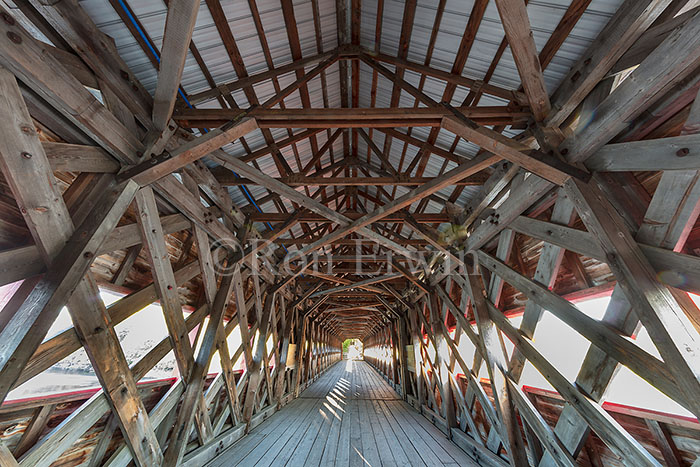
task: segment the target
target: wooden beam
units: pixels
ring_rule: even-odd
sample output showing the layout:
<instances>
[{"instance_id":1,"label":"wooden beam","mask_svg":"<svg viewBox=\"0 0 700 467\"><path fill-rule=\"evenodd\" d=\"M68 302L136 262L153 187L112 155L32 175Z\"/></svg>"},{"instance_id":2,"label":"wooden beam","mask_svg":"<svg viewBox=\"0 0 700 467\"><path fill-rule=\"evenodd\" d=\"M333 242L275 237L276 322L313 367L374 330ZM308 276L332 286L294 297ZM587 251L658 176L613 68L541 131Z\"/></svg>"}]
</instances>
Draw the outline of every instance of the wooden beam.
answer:
<instances>
[{"instance_id":1,"label":"wooden beam","mask_svg":"<svg viewBox=\"0 0 700 467\"><path fill-rule=\"evenodd\" d=\"M41 142L42 146L48 158L53 171L76 172L116 173L120 167L119 163L105 151L99 147L83 145L52 142Z\"/></svg>"},{"instance_id":2,"label":"wooden beam","mask_svg":"<svg viewBox=\"0 0 700 467\"><path fill-rule=\"evenodd\" d=\"M294 174L287 177L276 178L277 181L293 187L316 186L417 186L433 181L434 177L410 177L402 174L395 177L318 177L302 176ZM211 171L222 186L258 185L257 181L246 178L237 178L230 170L222 169L215 169ZM487 178L484 174L479 173L455 182L454 186L481 186Z\"/></svg>"},{"instance_id":3,"label":"wooden beam","mask_svg":"<svg viewBox=\"0 0 700 467\"><path fill-rule=\"evenodd\" d=\"M668 467L678 467L682 466L684 462L677 448L674 443L671 435L666 427L656 420L647 419L645 422L661 452L665 462Z\"/></svg>"},{"instance_id":4,"label":"wooden beam","mask_svg":"<svg viewBox=\"0 0 700 467\"><path fill-rule=\"evenodd\" d=\"M169 0L158 72L158 77L153 104L153 121L156 131L162 132L166 129L176 102L182 74L199 8L199 2L188 0Z\"/></svg>"},{"instance_id":5,"label":"wooden beam","mask_svg":"<svg viewBox=\"0 0 700 467\"><path fill-rule=\"evenodd\" d=\"M243 414L244 421L249 425L253 413L253 409L257 399L259 386L263 373L261 369L263 358L263 353L266 352L266 344L270 327L272 309L275 305L276 293L270 290L265 297L264 302L258 322L260 322L259 333L255 343L255 350L252 354L251 366L248 369L249 375L248 388L244 403Z\"/></svg>"},{"instance_id":6,"label":"wooden beam","mask_svg":"<svg viewBox=\"0 0 700 467\"><path fill-rule=\"evenodd\" d=\"M179 109L172 118L185 128L209 128L219 126L249 113L256 118L259 128L386 128L421 126L439 127L441 117L450 115L448 111L440 108L350 108L276 109L263 107L258 109L243 110L239 109ZM513 124L526 122L530 115L527 111L498 106L492 107L481 106L477 107L455 107L458 112L484 125Z\"/></svg>"},{"instance_id":7,"label":"wooden beam","mask_svg":"<svg viewBox=\"0 0 700 467\"><path fill-rule=\"evenodd\" d=\"M241 160L245 162L250 162L275 151L278 151L286 147L291 146L299 142L309 138L310 138L324 130L321 128L312 128L314 129L309 129L295 133L284 139L275 141L271 144L242 156Z\"/></svg>"},{"instance_id":8,"label":"wooden beam","mask_svg":"<svg viewBox=\"0 0 700 467\"><path fill-rule=\"evenodd\" d=\"M46 52L46 47L28 34L15 20L0 22L0 63L60 112L86 134L92 138L121 163L134 163L137 159L137 152L143 149L140 141L104 106L76 79L63 66L52 54ZM11 13L0 6L0 13L12 18ZM122 83L126 80L120 78L118 82ZM76 5L76 9L82 11L80 7ZM16 38L13 42L10 37Z\"/></svg>"},{"instance_id":9,"label":"wooden beam","mask_svg":"<svg viewBox=\"0 0 700 467\"><path fill-rule=\"evenodd\" d=\"M3 465L7 465L9 467L20 467L15 457L13 456L11 451L6 446L4 441L0 441L0 461L2 461Z\"/></svg>"},{"instance_id":10,"label":"wooden beam","mask_svg":"<svg viewBox=\"0 0 700 467\"><path fill-rule=\"evenodd\" d=\"M628 78L621 82L596 109L596 118L588 125L579 127L575 133L567 138L561 146L560 151L571 162L583 162L623 129L629 121L654 103L671 87L694 71L700 61L700 10L681 27L676 30L637 67Z\"/></svg>"},{"instance_id":11,"label":"wooden beam","mask_svg":"<svg viewBox=\"0 0 700 467\"><path fill-rule=\"evenodd\" d=\"M614 74L620 73L639 64L674 30L685 23L695 12L695 8L679 13L690 3L679 1L673 1L649 28L645 31L615 64L609 73Z\"/></svg>"},{"instance_id":12,"label":"wooden beam","mask_svg":"<svg viewBox=\"0 0 700 467\"><path fill-rule=\"evenodd\" d=\"M544 242L535 272L534 280L552 290L558 276L565 252L565 248L549 242ZM566 195L563 189L559 190L550 220L559 225L570 225L574 216L574 205ZM520 329L524 336L531 339L534 337L535 328L540 319L543 309L535 300L527 300ZM509 368L512 377L515 382L519 382L525 363L525 359L519 351L515 350L511 358Z\"/></svg>"},{"instance_id":13,"label":"wooden beam","mask_svg":"<svg viewBox=\"0 0 700 467\"><path fill-rule=\"evenodd\" d=\"M541 66L538 56L528 16L526 4L520 0L495 0L508 43L512 51L512 55L519 73L525 93L536 121L541 122L547 117L551 108L547 91L545 85Z\"/></svg>"},{"instance_id":14,"label":"wooden beam","mask_svg":"<svg viewBox=\"0 0 700 467\"><path fill-rule=\"evenodd\" d=\"M394 128L378 128L375 130L383 133L391 138L395 138L410 144L422 150L441 157L448 160L458 163L464 162L465 157L461 155L456 154L452 151L443 149L426 141L423 141L410 135L411 134L404 133Z\"/></svg>"},{"instance_id":15,"label":"wooden beam","mask_svg":"<svg viewBox=\"0 0 700 467\"><path fill-rule=\"evenodd\" d=\"M624 364L641 377L684 406L692 408L692 403L687 403L686 398L676 385L671 372L667 368L663 361L642 350L637 346L578 310L574 305L550 291L514 271L499 260L480 250L478 256L481 265L501 277L544 309L549 311L589 340L600 349L605 351L608 355Z\"/></svg>"},{"instance_id":16,"label":"wooden beam","mask_svg":"<svg viewBox=\"0 0 700 467\"><path fill-rule=\"evenodd\" d=\"M141 245L137 245L129 248L126 252L124 259L121 262L117 271L114 275L111 282L117 286L122 286L126 280L126 279L141 251Z\"/></svg>"},{"instance_id":17,"label":"wooden beam","mask_svg":"<svg viewBox=\"0 0 700 467\"><path fill-rule=\"evenodd\" d=\"M178 367L182 375L190 375L194 362L193 352L182 312L182 308L171 263L167 251L153 191L149 185L140 189L136 196L136 203L138 211L138 221L156 289L159 297ZM207 410L200 391L199 403L197 411L197 427L199 435L202 441L207 441L213 436L212 429Z\"/></svg>"},{"instance_id":18,"label":"wooden beam","mask_svg":"<svg viewBox=\"0 0 700 467\"><path fill-rule=\"evenodd\" d=\"M0 347L0 401L4 399L25 365L45 336L60 310L85 274L93 260L95 253L119 220L131 201L137 188L134 183L128 182L112 189L106 193L103 199L93 211L95 215L89 218L77 229L68 242L55 257L47 272L24 302L14 313L0 333L2 337Z\"/></svg>"},{"instance_id":19,"label":"wooden beam","mask_svg":"<svg viewBox=\"0 0 700 467\"><path fill-rule=\"evenodd\" d=\"M184 454L192 425L194 421L198 403L202 396L206 373L217 345L217 335L235 283L233 275L225 275L213 301L207 326L202 339L197 356L190 368L190 372L187 378L187 387L183 396L174 427L173 436L165 453L164 465L178 465Z\"/></svg>"},{"instance_id":20,"label":"wooden beam","mask_svg":"<svg viewBox=\"0 0 700 467\"><path fill-rule=\"evenodd\" d=\"M695 172L671 171L663 174L645 215L644 221L636 233L636 240L669 249L678 250L685 244L687 225L693 225L697 216L696 208L700 195L697 189L697 176ZM575 382L595 399L601 399L615 374L617 365L602 352L592 347L587 354ZM639 327L639 320L633 313L633 308L621 288L616 287L602 321L625 335L634 335ZM573 453L579 452L588 436L587 426L570 405L565 405L555 429ZM668 271L683 271L682 262L664 266L654 263L654 256L650 252L674 254L661 248L648 247L640 243L640 246L655 267ZM683 294L673 294L687 313L692 308L691 304L683 302ZM691 129L697 122L697 113L692 111L687 123ZM546 453L542 461L542 466L550 466L554 463ZM572 239L568 244L568 248L579 245L578 241ZM602 252L599 257L601 261L606 261ZM691 288L700 284L687 284ZM697 319L692 322L697 327Z\"/></svg>"},{"instance_id":21,"label":"wooden beam","mask_svg":"<svg viewBox=\"0 0 700 467\"><path fill-rule=\"evenodd\" d=\"M15 79L6 71L1 72L4 104L9 104L18 117L2 129L8 138L5 144L15 144L20 147L0 149L4 171L19 202L28 207L25 211L28 224L33 226L32 234L46 264L60 265L56 269L65 275L52 277L52 267L37 286L16 312L11 305L6 311L11 318L1 332L9 332L22 341L16 344L32 355L55 319L61 307L67 302L75 328L118 420L133 456L138 466L161 462L161 452L122 350L94 281L89 274L83 278L102 243L115 226L130 203L137 189L133 182L127 182L117 187L109 186L99 203L89 205L95 207L76 231L73 227L67 207L57 193L47 158L38 140ZM14 324L11 320L24 318L27 328L19 332L11 330ZM25 176L29 174L44 182L27 185ZM17 377L3 376L10 385L16 384ZM28 358L19 355L19 365L28 363ZM21 159L15 154L26 154ZM7 394L3 387L2 398ZM27 314L22 307L29 307Z\"/></svg>"},{"instance_id":22,"label":"wooden beam","mask_svg":"<svg viewBox=\"0 0 700 467\"><path fill-rule=\"evenodd\" d=\"M343 131L341 129L337 129L328 139L320 149L316 152L306 165L302 168L300 172L305 175L316 165L318 164L323 155L331 149L333 145L336 140L340 135Z\"/></svg>"},{"instance_id":23,"label":"wooden beam","mask_svg":"<svg viewBox=\"0 0 700 467\"><path fill-rule=\"evenodd\" d=\"M585 163L586 167L593 171L613 172L624 171L660 171L683 170L700 170L700 134L691 134L678 136L648 140L610 144L604 146L587 159Z\"/></svg>"},{"instance_id":24,"label":"wooden beam","mask_svg":"<svg viewBox=\"0 0 700 467\"><path fill-rule=\"evenodd\" d=\"M437 224L451 221L446 213L415 213L411 215L418 223ZM283 213L252 213L249 219L253 222L284 222L289 216L289 214ZM329 220L323 215L307 211L299 213L298 221L303 222L323 222ZM382 220L387 222L396 223L404 223L406 219L404 213L400 212L394 212L384 216ZM357 220L365 215L363 212L343 212L342 215L353 221ZM364 240L362 239L353 239L353 245ZM433 183L439 181L436 179L431 179L425 183Z\"/></svg>"},{"instance_id":25,"label":"wooden beam","mask_svg":"<svg viewBox=\"0 0 700 467\"><path fill-rule=\"evenodd\" d=\"M510 225L510 223L542 197L552 188L552 184L545 180L535 176L531 176L522 183L518 187L511 191L509 195L493 214L490 215L485 221L478 225L464 243L467 251L479 249L498 233Z\"/></svg>"},{"instance_id":26,"label":"wooden beam","mask_svg":"<svg viewBox=\"0 0 700 467\"><path fill-rule=\"evenodd\" d=\"M588 178L585 172L563 163L554 157L550 157L541 153L531 152L530 148L485 127L479 125L470 119L459 114L454 114L443 119L443 128L479 146L488 152L499 155L504 158L539 176L556 184L561 185L572 176L584 179Z\"/></svg>"},{"instance_id":27,"label":"wooden beam","mask_svg":"<svg viewBox=\"0 0 700 467\"><path fill-rule=\"evenodd\" d=\"M478 335L485 353L484 358L487 364L492 389L494 393L494 404L499 416L501 425L496 427L505 446L511 465L528 465L522 438L515 414L515 408L511 400L505 372L507 365L507 355L504 350L503 338L490 318L486 300L486 295L480 274L469 273L467 276L468 292L472 300L472 309L476 318L479 331Z\"/></svg>"},{"instance_id":28,"label":"wooden beam","mask_svg":"<svg viewBox=\"0 0 700 467\"><path fill-rule=\"evenodd\" d=\"M397 278L402 276L402 274L388 274L386 275L354 282L347 285L326 289L320 290L312 294L311 297L321 296L347 290L351 290L355 288L360 288L380 293L387 293L380 289L367 287L368 286Z\"/></svg>"},{"instance_id":29,"label":"wooden beam","mask_svg":"<svg viewBox=\"0 0 700 467\"><path fill-rule=\"evenodd\" d=\"M657 467L660 465L653 456L646 451L643 446L621 427L619 423L594 402L582 393L549 363L535 348L531 341L522 336L513 326L503 314L491 304L487 302L488 311L494 323L515 345L537 369L561 395L575 407L578 412L605 443L622 458L639 465L644 465Z\"/></svg>"},{"instance_id":30,"label":"wooden beam","mask_svg":"<svg viewBox=\"0 0 700 467\"><path fill-rule=\"evenodd\" d=\"M597 186L573 181L566 185L567 192L575 204L578 212L587 228L600 244L610 266L640 320L644 325L686 399L691 405L691 412L700 414L700 408L696 404L694 396L700 389L700 349L697 337L697 333L674 297L658 280L655 272L631 236Z\"/></svg>"},{"instance_id":31,"label":"wooden beam","mask_svg":"<svg viewBox=\"0 0 700 467\"><path fill-rule=\"evenodd\" d=\"M35 412L20 439L14 449L13 454L16 458L20 458L30 447L34 445L39 438L55 408L55 404L47 404L35 410Z\"/></svg>"},{"instance_id":32,"label":"wooden beam","mask_svg":"<svg viewBox=\"0 0 700 467\"><path fill-rule=\"evenodd\" d=\"M258 127L255 119L247 117L232 121L180 146L172 152L165 152L147 161L131 167L120 173L119 180L132 179L140 185L145 186L158 180L194 161L198 160L215 150L245 135Z\"/></svg>"},{"instance_id":33,"label":"wooden beam","mask_svg":"<svg viewBox=\"0 0 700 467\"><path fill-rule=\"evenodd\" d=\"M298 254L305 255L311 252L362 228L423 198L430 195L451 184L456 180L462 179L480 171L501 159L497 156L489 155L481 155L468 162L453 169L429 183L425 184L386 204L377 210L361 217L344 227L337 229L330 234L315 242L302 248Z\"/></svg>"},{"instance_id":34,"label":"wooden beam","mask_svg":"<svg viewBox=\"0 0 700 467\"><path fill-rule=\"evenodd\" d=\"M529 427L533 430L537 437L536 439L542 442L555 457L559 465L573 467L578 465L576 461L553 431L549 424L544 419L538 410L519 386L506 376L509 391L521 417L526 420Z\"/></svg>"},{"instance_id":35,"label":"wooden beam","mask_svg":"<svg viewBox=\"0 0 700 467\"><path fill-rule=\"evenodd\" d=\"M97 442L90 455L88 467L99 467L102 463L104 457L109 447L118 426L114 415L110 415L104 425Z\"/></svg>"},{"instance_id":36,"label":"wooden beam","mask_svg":"<svg viewBox=\"0 0 700 467\"><path fill-rule=\"evenodd\" d=\"M671 0L625 0L581 58L569 72L551 98L552 110L545 121L546 126L560 126L601 80L615 63L658 17L671 2Z\"/></svg>"},{"instance_id":37,"label":"wooden beam","mask_svg":"<svg viewBox=\"0 0 700 467\"><path fill-rule=\"evenodd\" d=\"M378 61L387 63L428 76L434 77L448 82L449 83L469 88L478 88L484 92L491 95L503 98L509 101L513 101L521 105L528 105L527 97L519 91L506 89L476 80L465 77L460 74L443 71L429 66L416 63L400 58L394 57L364 49L363 52Z\"/></svg>"},{"instance_id":38,"label":"wooden beam","mask_svg":"<svg viewBox=\"0 0 700 467\"><path fill-rule=\"evenodd\" d=\"M45 266L37 246L32 245L25 247L20 247L0 252L0 262L2 273L0 277L0 286L39 274L45 271ZM111 233L98 252L96 256L122 249L130 248L141 243L137 223L119 226ZM166 235L188 228L189 224L184 216L177 214L165 216L161 219Z\"/></svg>"},{"instance_id":39,"label":"wooden beam","mask_svg":"<svg viewBox=\"0 0 700 467\"><path fill-rule=\"evenodd\" d=\"M396 169L392 165L387 156L379 149L371 138L367 134L363 129L357 129L357 133L362 137L375 155L379 158L382 163L382 167L389 171L392 175L396 177L399 175Z\"/></svg>"},{"instance_id":40,"label":"wooden beam","mask_svg":"<svg viewBox=\"0 0 700 467\"><path fill-rule=\"evenodd\" d=\"M238 80L222 84L210 90L189 95L189 101L193 105L222 96L226 96L237 90L249 87L253 85L267 80L274 79L282 75L293 72L318 63L332 56L337 50L332 50L327 52L316 55L305 57L300 60L295 60L288 64L273 68L257 74L238 79Z\"/></svg>"},{"instance_id":41,"label":"wooden beam","mask_svg":"<svg viewBox=\"0 0 700 467\"><path fill-rule=\"evenodd\" d=\"M319 214L336 223L343 225L348 225L351 221L342 214L329 208L325 205L313 199L298 192L287 185L279 182L256 169L244 163L238 159L221 152L215 156L224 166L258 182L267 187L314 212ZM354 230L359 230L362 235L375 241L380 244L400 253L404 255L406 251L404 248L392 241L364 227L364 225Z\"/></svg>"},{"instance_id":42,"label":"wooden beam","mask_svg":"<svg viewBox=\"0 0 700 467\"><path fill-rule=\"evenodd\" d=\"M13 388L27 381L77 350L82 346L75 329L71 328L43 342L33 354ZM119 300L108 307L110 322L115 326L136 312L158 299L153 283ZM189 264L176 272L176 282L179 287L194 277L199 268L197 261Z\"/></svg>"},{"instance_id":43,"label":"wooden beam","mask_svg":"<svg viewBox=\"0 0 700 467\"><path fill-rule=\"evenodd\" d=\"M151 117L152 99L149 93L141 84L117 52L113 40L100 31L89 15L80 5L77 0L48 4L39 0L30 0L30 2L47 22L55 29L96 75L102 83L106 84L118 98L122 101L148 130L152 126ZM54 70L56 76L61 75Z\"/></svg>"}]
</instances>

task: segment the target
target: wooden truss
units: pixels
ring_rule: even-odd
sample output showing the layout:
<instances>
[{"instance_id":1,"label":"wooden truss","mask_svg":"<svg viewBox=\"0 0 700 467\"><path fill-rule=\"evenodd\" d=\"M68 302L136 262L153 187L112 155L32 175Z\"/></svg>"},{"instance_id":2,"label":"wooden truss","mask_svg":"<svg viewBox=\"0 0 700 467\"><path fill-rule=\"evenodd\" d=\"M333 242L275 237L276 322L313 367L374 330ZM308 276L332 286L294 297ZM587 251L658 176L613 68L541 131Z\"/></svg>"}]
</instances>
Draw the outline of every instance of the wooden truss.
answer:
<instances>
[{"instance_id":1,"label":"wooden truss","mask_svg":"<svg viewBox=\"0 0 700 467\"><path fill-rule=\"evenodd\" d=\"M692 247L700 205L700 101L696 101L700 55L700 10L674 0L626 0L553 94L547 92L543 73L591 2L572 0L554 33L538 54L524 1L494 0L505 35L486 76L479 80L462 75L489 0L475 0L451 71L429 64L446 2L439 3L425 64L407 58L418 2L405 1L398 51L390 56L380 50L384 1L377 1L375 49L360 45L361 0L336 0L338 48L323 50L318 0L311 0L317 55L303 56L293 3L280 0L292 63L275 67L255 0L248 2L268 70L249 75L220 0L204 2L238 79L216 84L192 39L200 3L170 0L160 52L128 7L110 1L153 65L158 79L153 98L77 0L21 0L12 9L0 1L0 166L8 192L8 220L27 240L14 239L0 251L2 286L16 283L0 315L0 423L0 465L50 466L55 462L114 466L203 465L297 396L325 370L342 358L343 339L362 339L370 362L404 398L482 465L690 465L700 451L700 424L630 409L622 415L604 406L606 391L621 365L695 416L700 418L700 312L687 293L700 294L700 257ZM10 392L83 348L101 385L98 391L27 400L6 400ZM545 310L591 342L575 381L570 381L539 350L533 336ZM169 334L136 362L128 362L114 327L159 300ZM511 90L489 83L508 46L523 87ZM180 83L188 55L196 60L209 89L186 97ZM602 292L613 293L602 320L591 319L571 302ZM147 373L172 350L179 375L171 381L144 381ZM526 390L520 382L526 363L535 367L556 392ZM361 66L372 73L371 106L359 107ZM335 68L340 78L340 108L330 108L327 81ZM74 326L47 339L47 333L65 305ZM128 293L108 307L101 301L98 288L110 285ZM392 87L389 108L376 107L380 79ZM634 341L643 327L659 354L646 351ZM323 108L311 107L311 85L322 90ZM425 87L427 79L442 82L443 95L431 95ZM261 98L253 86L271 82L275 94ZM464 207L456 204L466 186L476 191ZM237 206L229 190L245 193L250 205ZM465 140L481 149L472 155L456 149ZM484 95L503 101L499 106L478 105ZM207 374L214 356L221 361L221 373ZM465 339L475 350L468 360L459 347ZM258 186L267 194L256 199L245 186ZM240 347L229 348L230 333L240 334ZM439 174L425 175L434 160L440 164ZM263 146L251 148L252 136L262 136ZM301 108L286 107L292 96L301 101ZM465 90L463 102L453 102L457 89ZM398 165L391 145L403 147ZM450 148L438 141L438 135L454 141ZM402 96L415 105L399 107ZM523 130L510 138L503 130ZM522 315L518 328L509 318ZM52 44L36 39L37 30ZM244 371L233 371L242 358Z\"/></svg>"}]
</instances>

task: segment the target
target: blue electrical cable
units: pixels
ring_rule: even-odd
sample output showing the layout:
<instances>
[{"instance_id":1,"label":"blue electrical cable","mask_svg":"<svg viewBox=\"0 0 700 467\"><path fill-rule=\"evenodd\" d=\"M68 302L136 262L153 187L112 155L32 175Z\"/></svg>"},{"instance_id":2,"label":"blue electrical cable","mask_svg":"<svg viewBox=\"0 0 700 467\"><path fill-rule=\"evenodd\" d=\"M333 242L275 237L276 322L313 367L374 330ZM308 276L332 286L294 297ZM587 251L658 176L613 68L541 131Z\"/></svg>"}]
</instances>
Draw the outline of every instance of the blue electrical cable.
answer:
<instances>
[{"instance_id":1,"label":"blue electrical cable","mask_svg":"<svg viewBox=\"0 0 700 467\"><path fill-rule=\"evenodd\" d=\"M122 9L129 19L135 28L154 56L157 62L160 63L160 58L159 54L155 49L150 42L142 29L129 9L126 5L123 0L118 0L119 3ZM189 108L193 108L191 104L186 97L183 92L181 88L178 88L178 92L185 102Z\"/></svg>"},{"instance_id":2,"label":"blue electrical cable","mask_svg":"<svg viewBox=\"0 0 700 467\"><path fill-rule=\"evenodd\" d=\"M160 58L159 54L154 48L130 10L126 5L123 0L118 0L120 6L152 53L159 64L160 62ZM256 208L258 212L262 213L262 211L250 193L245 185L241 185L245 194L249 201ZM180 87L178 87L178 92L189 108L193 108L193 107L185 95ZM272 226L268 221L266 224L271 231L274 230ZM239 178L241 177L235 172L233 172L236 177ZM209 131L206 128L202 130L206 133ZM283 245L281 246L288 252L287 248Z\"/></svg>"}]
</instances>

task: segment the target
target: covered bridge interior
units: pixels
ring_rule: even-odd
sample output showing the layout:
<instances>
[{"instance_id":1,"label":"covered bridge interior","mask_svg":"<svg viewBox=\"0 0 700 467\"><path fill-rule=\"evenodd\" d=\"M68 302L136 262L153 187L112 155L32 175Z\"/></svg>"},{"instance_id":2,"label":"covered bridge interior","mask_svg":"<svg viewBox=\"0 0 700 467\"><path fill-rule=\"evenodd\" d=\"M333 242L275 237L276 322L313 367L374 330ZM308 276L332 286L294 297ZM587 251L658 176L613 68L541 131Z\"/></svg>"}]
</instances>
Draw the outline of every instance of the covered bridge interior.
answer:
<instances>
[{"instance_id":1,"label":"covered bridge interior","mask_svg":"<svg viewBox=\"0 0 700 467\"><path fill-rule=\"evenodd\" d=\"M691 0L0 0L0 466L280 465L700 466L700 223L700 2ZM362 344L364 360L343 359L348 340Z\"/></svg>"}]
</instances>

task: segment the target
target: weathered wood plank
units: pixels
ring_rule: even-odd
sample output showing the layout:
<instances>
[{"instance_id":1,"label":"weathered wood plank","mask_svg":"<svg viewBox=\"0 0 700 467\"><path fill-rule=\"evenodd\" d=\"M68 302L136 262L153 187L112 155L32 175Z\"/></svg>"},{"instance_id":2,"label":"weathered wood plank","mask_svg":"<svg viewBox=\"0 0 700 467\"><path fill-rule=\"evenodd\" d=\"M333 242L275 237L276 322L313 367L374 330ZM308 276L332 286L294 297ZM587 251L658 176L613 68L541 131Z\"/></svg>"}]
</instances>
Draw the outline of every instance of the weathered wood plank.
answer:
<instances>
[{"instance_id":1,"label":"weathered wood plank","mask_svg":"<svg viewBox=\"0 0 700 467\"><path fill-rule=\"evenodd\" d=\"M638 465L646 465L658 467L660 464L647 451L608 414L599 406L582 393L562 375L536 350L531 342L520 334L500 311L487 302L491 318L498 327L521 351L526 357L562 396L570 402L598 435L610 448L624 458L634 462Z\"/></svg>"},{"instance_id":2,"label":"weathered wood plank","mask_svg":"<svg viewBox=\"0 0 700 467\"><path fill-rule=\"evenodd\" d=\"M248 117L232 121L220 127L210 131L199 137L183 144L173 151L160 154L147 161L129 168L119 174L120 180L132 179L142 186L148 185L166 176L190 163L200 159L215 150L245 135L258 127L255 119Z\"/></svg>"},{"instance_id":3,"label":"weathered wood plank","mask_svg":"<svg viewBox=\"0 0 700 467\"><path fill-rule=\"evenodd\" d=\"M81 58L102 82L106 84L111 90L129 109L148 130L151 126L151 115L152 99L147 90L143 87L118 53L112 39L101 32L86 11L82 8L77 0L48 4L39 0L30 0L31 3L42 16L78 54Z\"/></svg>"},{"instance_id":4,"label":"weathered wood plank","mask_svg":"<svg viewBox=\"0 0 700 467\"><path fill-rule=\"evenodd\" d=\"M600 146L606 143L624 128L631 119L639 114L663 96L663 92L695 70L700 60L700 10L688 22L674 32L656 49L617 87L600 104L596 109L596 117L590 124L580 128L563 142L560 149L570 162L582 162L595 153Z\"/></svg>"},{"instance_id":5,"label":"weathered wood plank","mask_svg":"<svg viewBox=\"0 0 700 467\"><path fill-rule=\"evenodd\" d=\"M582 57L569 72L557 90L553 94L551 98L553 110L545 121L546 126L560 126L574 110L603 78L608 71L625 52L662 13L672 0L626 0L619 8Z\"/></svg>"},{"instance_id":6,"label":"weathered wood plank","mask_svg":"<svg viewBox=\"0 0 700 467\"><path fill-rule=\"evenodd\" d=\"M606 260L616 276L621 287L649 334L666 364L675 377L676 383L690 404L691 412L700 414L694 395L700 391L700 344L697 333L674 297L656 278L656 273L612 208L596 185L586 185L572 180L565 188L574 203L580 216L587 228L600 244L606 256Z\"/></svg>"},{"instance_id":7,"label":"weathered wood plank","mask_svg":"<svg viewBox=\"0 0 700 467\"><path fill-rule=\"evenodd\" d=\"M171 263L169 258L153 192L150 186L140 188L136 196L136 203L138 211L138 221L153 277L158 294L171 341L174 354L181 374L189 376L194 362L193 352L182 312L182 308ZM196 425L201 439L206 442L213 436L211 423L200 391Z\"/></svg>"},{"instance_id":8,"label":"weathered wood plank","mask_svg":"<svg viewBox=\"0 0 700 467\"><path fill-rule=\"evenodd\" d=\"M109 187L102 201L94 205L94 210L75 232L66 205L57 193L49 164L32 126L25 122L31 122L16 81L4 70L2 74L6 103L14 98L13 109L19 116L11 140L36 153L24 152L27 156L21 158L10 155L23 153L17 149L3 152L4 168L8 178L14 181L13 190L18 200L30 208L25 210L27 218L34 227L32 233L47 265L61 265L56 269L67 275L52 277L53 282L41 283L51 279L53 266L22 305L27 311L24 317L27 335L15 331L15 338L23 339L13 345L24 346L31 355L66 301L77 332L121 426L135 460L140 465L160 462L161 453L122 350L94 281L89 275L83 278L97 250L108 234L116 225L136 192L135 183L128 182L117 187ZM19 179L32 174L37 180L46 182L29 185ZM42 293L43 284L45 301L32 302L32 298ZM22 307L10 319L22 318ZM71 288L57 294L61 283ZM16 382L17 377L8 376L6 380L12 385ZM20 362L26 364L29 359L19 355ZM12 331L12 321L2 331ZM43 309L53 299L57 301L47 309ZM13 125L7 125L4 130L13 131ZM19 446L22 451L27 449L27 444ZM68 251L69 256L64 256L61 250Z\"/></svg>"},{"instance_id":9,"label":"weathered wood plank","mask_svg":"<svg viewBox=\"0 0 700 467\"><path fill-rule=\"evenodd\" d=\"M472 308L479 330L479 336L485 352L484 359L486 361L492 388L494 392L494 404L499 416L501 424L496 427L507 451L509 460L512 465L528 465L525 449L520 430L516 417L514 404L507 383L507 377L504 373L507 366L507 357L501 335L490 318L487 307L486 296L481 276L475 272L467 274L468 292L471 298Z\"/></svg>"},{"instance_id":10,"label":"weathered wood plank","mask_svg":"<svg viewBox=\"0 0 700 467\"><path fill-rule=\"evenodd\" d=\"M53 412L55 405L51 404L48 404L36 410L29 424L26 428L18 444L15 446L13 454L16 458L20 458L31 446L35 444L44 429L49 418Z\"/></svg>"},{"instance_id":11,"label":"weathered wood plank","mask_svg":"<svg viewBox=\"0 0 700 467\"><path fill-rule=\"evenodd\" d=\"M542 69L537 52L528 16L526 4L518 0L496 0L496 4L508 43L512 51L513 58L517 67L525 93L536 121L543 121L551 109L548 93L545 87Z\"/></svg>"},{"instance_id":12,"label":"weathered wood plank","mask_svg":"<svg viewBox=\"0 0 700 467\"><path fill-rule=\"evenodd\" d=\"M585 164L590 170L615 172L620 171L659 171L682 170L700 170L700 133L663 138L605 145L586 160Z\"/></svg>"},{"instance_id":13,"label":"weathered wood plank","mask_svg":"<svg viewBox=\"0 0 700 467\"><path fill-rule=\"evenodd\" d=\"M137 159L136 153L141 149L141 142L76 79L65 69L61 63L45 50L44 46L22 29L19 23L3 21L0 25L0 49L2 57L2 64L92 138L114 157L124 163L134 163ZM2 13L12 17L10 12L0 7ZM16 41L10 40L10 36L19 39ZM76 9L82 11L77 5Z\"/></svg>"},{"instance_id":14,"label":"weathered wood plank","mask_svg":"<svg viewBox=\"0 0 700 467\"><path fill-rule=\"evenodd\" d=\"M95 253L119 220L131 201L137 188L134 183L128 182L109 190L94 211L95 215L89 218L77 229L68 242L55 257L52 265L25 301L14 314L1 333L2 337L0 347L0 372L2 376L0 386L0 399L4 400L7 393L18 377L22 369L43 339L58 313L87 271L94 258Z\"/></svg>"},{"instance_id":15,"label":"weathered wood plank","mask_svg":"<svg viewBox=\"0 0 700 467\"><path fill-rule=\"evenodd\" d=\"M199 8L199 2L191 0L169 0L168 9L161 51L160 64L158 71L158 79L153 102L153 121L156 130L161 132L165 130L172 113L178 94L178 90Z\"/></svg>"},{"instance_id":16,"label":"weathered wood plank","mask_svg":"<svg viewBox=\"0 0 700 467\"><path fill-rule=\"evenodd\" d=\"M164 465L178 465L182 459L189 435L197 410L197 405L201 399L207 370L217 345L218 335L224 313L227 307L234 284L233 275L225 275L212 303L208 323L196 358L190 367L190 372L187 378L187 387L183 396L174 427L174 431L164 457Z\"/></svg>"}]
</instances>

